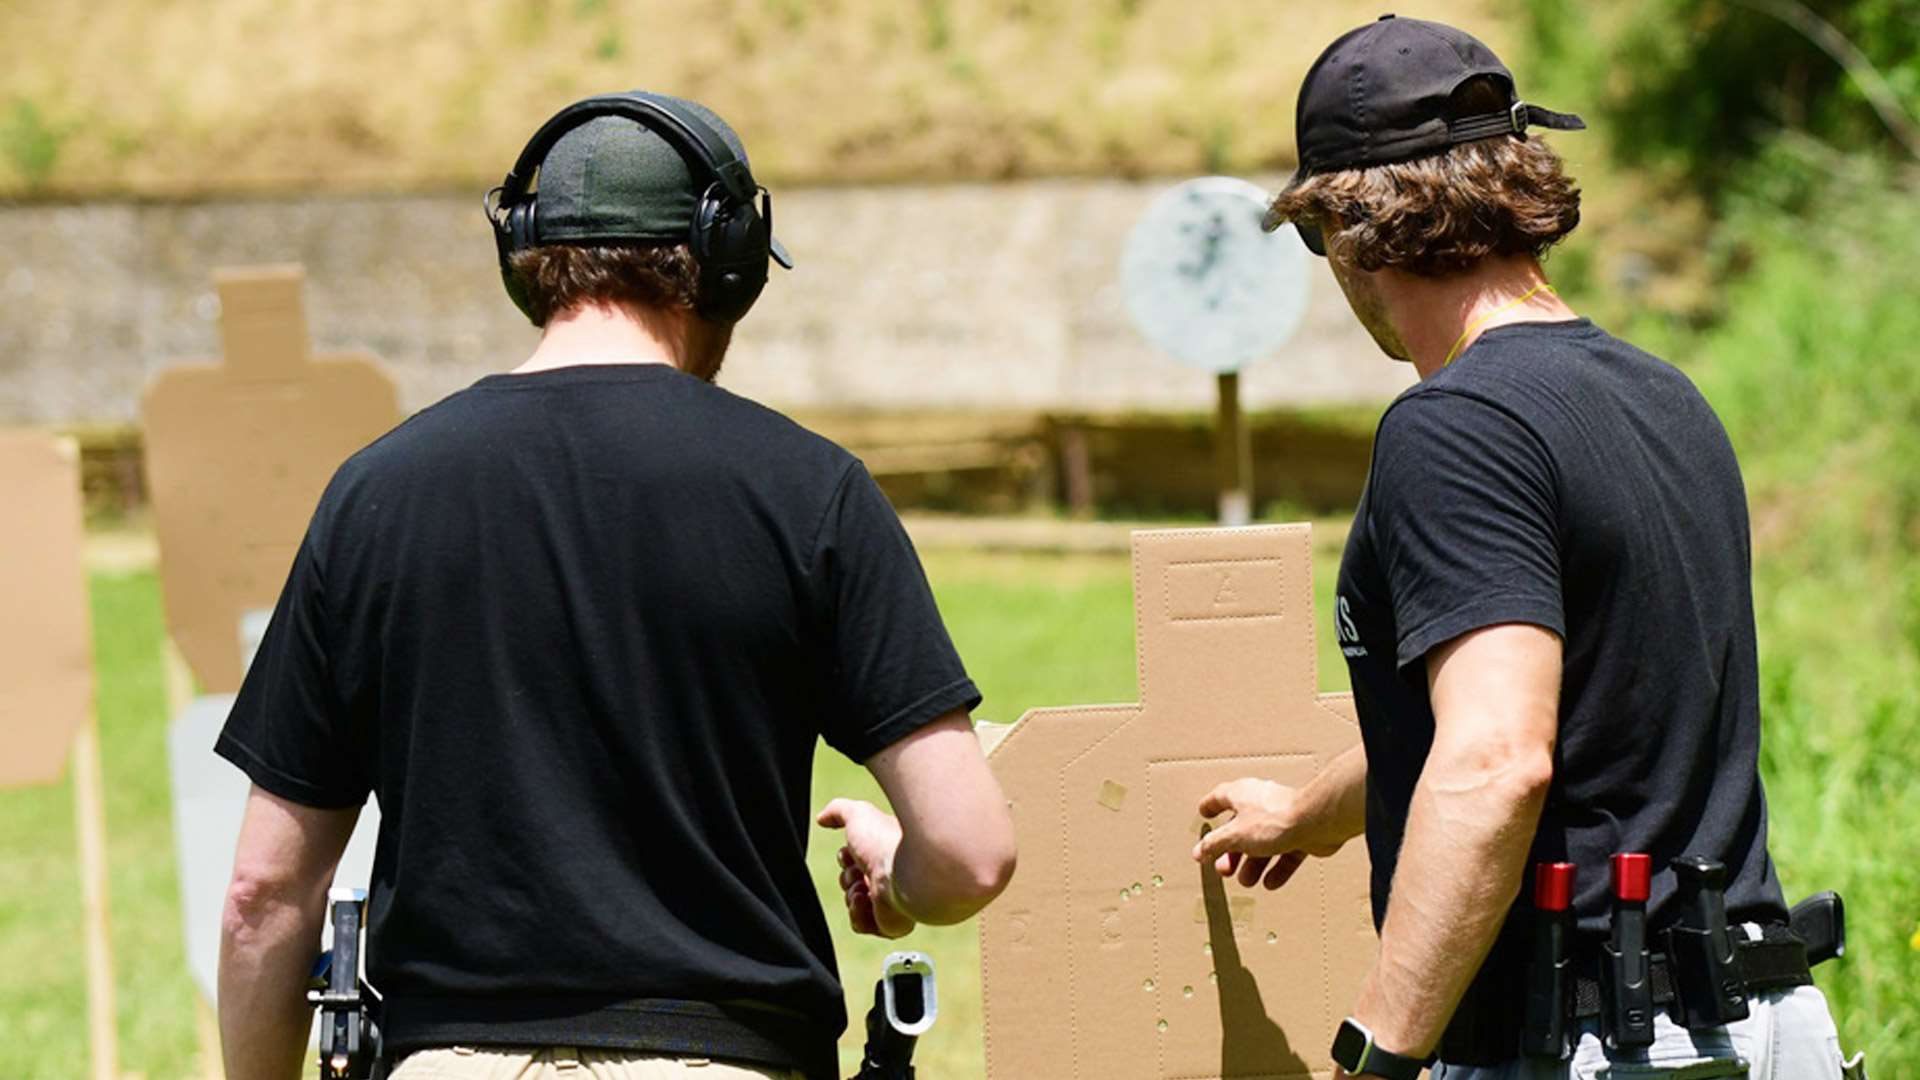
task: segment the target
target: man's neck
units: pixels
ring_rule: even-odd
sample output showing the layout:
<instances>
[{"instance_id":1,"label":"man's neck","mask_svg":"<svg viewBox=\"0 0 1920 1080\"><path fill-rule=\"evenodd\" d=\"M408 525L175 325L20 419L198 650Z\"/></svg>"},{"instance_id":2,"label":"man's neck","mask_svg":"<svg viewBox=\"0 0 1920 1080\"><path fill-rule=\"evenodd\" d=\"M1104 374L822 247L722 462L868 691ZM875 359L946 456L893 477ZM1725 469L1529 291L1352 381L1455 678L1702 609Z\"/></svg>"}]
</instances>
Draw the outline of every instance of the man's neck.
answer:
<instances>
[{"instance_id":1,"label":"man's neck","mask_svg":"<svg viewBox=\"0 0 1920 1080\"><path fill-rule=\"evenodd\" d=\"M1488 330L1511 323L1567 321L1578 316L1553 292L1537 260L1527 256L1488 259L1468 273L1436 279L1388 271L1382 274L1383 294L1404 343L1422 380L1430 377L1460 355Z\"/></svg>"},{"instance_id":2,"label":"man's neck","mask_svg":"<svg viewBox=\"0 0 1920 1080\"><path fill-rule=\"evenodd\" d=\"M554 316L543 330L541 340L529 358L513 370L516 375L568 366L623 364L664 364L677 367L677 341L683 329L664 317L642 320L618 309L601 306L585 306Z\"/></svg>"}]
</instances>

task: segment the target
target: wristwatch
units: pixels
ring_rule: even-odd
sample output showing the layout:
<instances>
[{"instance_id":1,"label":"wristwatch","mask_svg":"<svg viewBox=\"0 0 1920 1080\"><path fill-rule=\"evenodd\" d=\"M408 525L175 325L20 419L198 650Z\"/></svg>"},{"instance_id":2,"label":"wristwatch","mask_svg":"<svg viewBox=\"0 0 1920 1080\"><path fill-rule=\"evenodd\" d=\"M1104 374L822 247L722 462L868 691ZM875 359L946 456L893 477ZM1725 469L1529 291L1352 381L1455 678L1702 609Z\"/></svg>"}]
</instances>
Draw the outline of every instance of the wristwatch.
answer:
<instances>
[{"instance_id":1,"label":"wristwatch","mask_svg":"<svg viewBox=\"0 0 1920 1080\"><path fill-rule=\"evenodd\" d=\"M1426 1065L1426 1061L1393 1053L1376 1045L1372 1032L1353 1018L1348 1017L1341 1023L1332 1046L1331 1055L1335 1063L1350 1075L1379 1077L1385 1080L1417 1080Z\"/></svg>"}]
</instances>

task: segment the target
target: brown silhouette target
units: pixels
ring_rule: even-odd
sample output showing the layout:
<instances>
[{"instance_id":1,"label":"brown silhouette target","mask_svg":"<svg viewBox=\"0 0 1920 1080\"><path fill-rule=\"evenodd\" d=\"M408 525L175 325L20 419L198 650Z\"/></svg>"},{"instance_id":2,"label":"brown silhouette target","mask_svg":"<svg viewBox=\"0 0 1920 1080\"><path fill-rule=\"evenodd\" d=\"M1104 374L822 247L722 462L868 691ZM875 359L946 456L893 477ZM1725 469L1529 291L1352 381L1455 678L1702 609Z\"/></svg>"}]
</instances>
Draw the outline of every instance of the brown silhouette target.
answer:
<instances>
[{"instance_id":1,"label":"brown silhouette target","mask_svg":"<svg viewBox=\"0 0 1920 1080\"><path fill-rule=\"evenodd\" d=\"M220 300L224 361L170 365L149 387L144 402L147 459L167 626L205 693L237 692L243 672L241 618L273 607L320 493L339 464L400 420L395 385L370 355L356 354L310 355L299 266L223 270L215 275Z\"/></svg>"},{"instance_id":2,"label":"brown silhouette target","mask_svg":"<svg viewBox=\"0 0 1920 1080\"><path fill-rule=\"evenodd\" d=\"M989 759L1013 806L1022 864L1009 890L980 918L988 1074L997 1080L1154 1078L1158 1080L1268 1080L1331 1075L1331 1036L1357 995L1375 950L1364 845L1356 841L1332 859L1309 859L1282 890L1245 889L1196 864L1189 853L1204 827L1197 803L1217 783L1249 775L1299 785L1359 740L1350 695L1318 694L1308 527L1290 526L1136 532L1133 557L1139 704L1035 709L995 746Z\"/></svg>"}]
</instances>

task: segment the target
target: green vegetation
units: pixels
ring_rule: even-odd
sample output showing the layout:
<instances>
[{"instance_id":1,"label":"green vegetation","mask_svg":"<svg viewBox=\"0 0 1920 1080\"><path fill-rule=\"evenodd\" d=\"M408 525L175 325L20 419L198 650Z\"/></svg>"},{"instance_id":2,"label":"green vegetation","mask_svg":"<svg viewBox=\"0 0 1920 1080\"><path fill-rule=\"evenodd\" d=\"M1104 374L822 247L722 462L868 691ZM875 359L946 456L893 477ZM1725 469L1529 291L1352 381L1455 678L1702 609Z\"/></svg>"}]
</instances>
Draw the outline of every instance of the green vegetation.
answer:
<instances>
[{"instance_id":1,"label":"green vegetation","mask_svg":"<svg viewBox=\"0 0 1920 1080\"><path fill-rule=\"evenodd\" d=\"M1621 161L1636 168L1675 171L1696 188L1711 191L1740 181L1750 164L1784 128L1812 134L1840 148L1860 149L1896 142L1920 98L1920 18L1911 0L1639 0L1600 6L1568 0L1525 0L1531 17L1535 68L1561 87L1591 90L1589 120L1599 118Z\"/></svg>"},{"instance_id":2,"label":"green vegetation","mask_svg":"<svg viewBox=\"0 0 1920 1080\"><path fill-rule=\"evenodd\" d=\"M1773 805L1773 849L1790 896L1835 887L1847 898L1853 943L1841 977L1829 984L1847 1045L1866 1049L1877 1072L1895 1077L1920 1073L1920 954L1907 942L1920 917L1920 748L1920 500L1920 362L1920 316L1909 287L1888 276L1920 249L1920 205L1913 180L1872 161L1789 141L1766 152L1764 170L1773 181L1733 198L1717 236L1751 265L1726 288L1723 317L1705 331L1647 326L1641 340L1656 350L1695 360L1697 378L1728 424L1744 463L1754 510L1757 614L1762 652L1765 772ZM1818 192L1795 214L1781 212L1779 183L1796 174L1817 184Z\"/></svg>"},{"instance_id":3,"label":"green vegetation","mask_svg":"<svg viewBox=\"0 0 1920 1080\"><path fill-rule=\"evenodd\" d=\"M0 126L0 148L15 173L22 177L29 188L37 187L45 181L56 163L65 132L54 129L43 116L38 106L31 100L15 99Z\"/></svg>"},{"instance_id":4,"label":"green vegetation","mask_svg":"<svg viewBox=\"0 0 1920 1080\"><path fill-rule=\"evenodd\" d=\"M1851 953L1831 975L1822 974L1848 1047L1866 1050L1875 1075L1920 1076L1920 945L1920 829L1920 741L1920 474L1920 316L1910 286L1920 245L1920 154L1902 128L1920 108L1920 22L1908 0L1643 0L1604 6L1529 0L1537 67L1555 92L1585 110L1606 143L1579 173L1602 203L1631 203L1600 242L1559 267L1577 305L1596 312L1639 344L1687 366L1722 416L1742 458L1754 514L1756 599L1764 694L1763 768L1771 801L1773 851L1790 898L1833 887L1848 899ZM1616 272L1634 247L1649 262L1692 260L1707 289L1679 297ZM1647 224L1674 221L1674 206L1685 220L1663 247Z\"/></svg>"}]
</instances>

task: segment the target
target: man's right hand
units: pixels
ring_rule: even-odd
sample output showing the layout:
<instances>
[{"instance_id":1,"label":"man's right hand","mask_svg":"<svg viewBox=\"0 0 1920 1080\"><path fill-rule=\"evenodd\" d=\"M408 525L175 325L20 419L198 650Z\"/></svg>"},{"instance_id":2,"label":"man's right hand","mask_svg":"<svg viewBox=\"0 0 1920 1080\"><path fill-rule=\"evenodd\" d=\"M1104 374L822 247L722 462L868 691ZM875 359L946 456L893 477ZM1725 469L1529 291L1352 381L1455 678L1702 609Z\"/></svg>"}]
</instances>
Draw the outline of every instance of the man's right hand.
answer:
<instances>
[{"instance_id":1,"label":"man's right hand","mask_svg":"<svg viewBox=\"0 0 1920 1080\"><path fill-rule=\"evenodd\" d=\"M845 895L850 925L855 932L890 939L903 937L915 927L915 921L900 911L893 898L893 864L903 835L900 824L893 816L864 801L838 797L827 804L816 817L819 826L845 830L845 843L837 854L841 870L839 881Z\"/></svg>"},{"instance_id":2,"label":"man's right hand","mask_svg":"<svg viewBox=\"0 0 1920 1080\"><path fill-rule=\"evenodd\" d=\"M1244 887L1262 883L1271 891L1286 883L1308 856L1325 857L1336 853L1347 838L1324 826L1302 797L1304 791L1269 781L1247 778L1220 784L1198 805L1201 816L1209 818L1231 812L1232 818L1205 832L1194 849L1195 860L1212 860L1221 877L1235 877Z\"/></svg>"}]
</instances>

